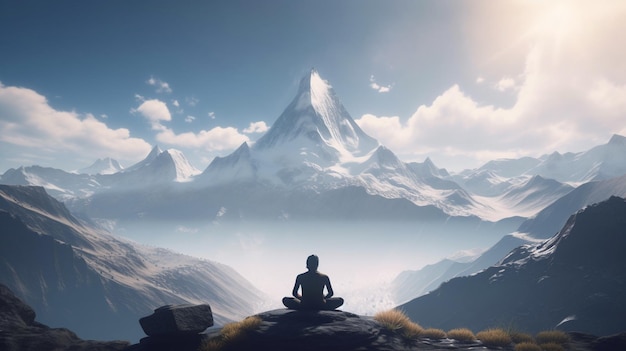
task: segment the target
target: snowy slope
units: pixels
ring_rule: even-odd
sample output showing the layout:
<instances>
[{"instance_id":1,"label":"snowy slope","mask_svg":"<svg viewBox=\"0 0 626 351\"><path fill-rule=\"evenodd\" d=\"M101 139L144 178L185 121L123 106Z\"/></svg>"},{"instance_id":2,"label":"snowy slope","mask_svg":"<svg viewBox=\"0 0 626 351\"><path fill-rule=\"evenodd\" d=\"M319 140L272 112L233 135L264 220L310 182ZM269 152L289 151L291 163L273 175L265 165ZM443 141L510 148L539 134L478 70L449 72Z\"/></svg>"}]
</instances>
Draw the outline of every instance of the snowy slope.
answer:
<instances>
[{"instance_id":1,"label":"snowy slope","mask_svg":"<svg viewBox=\"0 0 626 351\"><path fill-rule=\"evenodd\" d=\"M544 158L541 163L526 172L528 174L536 174L548 178L552 178L563 182L578 183L578 184L595 180L605 180L626 174L626 137L619 135L613 135L607 144L597 146L584 152L576 153L569 153L561 154L556 152Z\"/></svg>"},{"instance_id":2,"label":"snowy slope","mask_svg":"<svg viewBox=\"0 0 626 351\"><path fill-rule=\"evenodd\" d=\"M91 166L77 170L75 173L92 175L99 174L113 174L122 171L124 168L120 165L118 161L108 157L107 158L97 159Z\"/></svg>"},{"instance_id":3,"label":"snowy slope","mask_svg":"<svg viewBox=\"0 0 626 351\"><path fill-rule=\"evenodd\" d=\"M184 182L189 181L193 176L202 173L192 166L181 151L174 149L170 149L163 151L157 146L154 146L150 153L143 160L120 172L114 176L123 179L126 183L136 181L139 183L144 182L152 183L177 182Z\"/></svg>"}]
</instances>

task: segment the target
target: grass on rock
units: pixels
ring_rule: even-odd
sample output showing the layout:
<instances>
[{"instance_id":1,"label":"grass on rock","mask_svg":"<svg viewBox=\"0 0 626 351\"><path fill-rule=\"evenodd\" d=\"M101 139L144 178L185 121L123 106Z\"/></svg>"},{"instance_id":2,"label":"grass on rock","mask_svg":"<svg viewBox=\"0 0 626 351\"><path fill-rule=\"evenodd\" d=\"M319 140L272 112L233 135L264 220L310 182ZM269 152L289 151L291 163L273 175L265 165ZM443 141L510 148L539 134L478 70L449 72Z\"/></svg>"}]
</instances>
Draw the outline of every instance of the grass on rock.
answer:
<instances>
[{"instance_id":1,"label":"grass on rock","mask_svg":"<svg viewBox=\"0 0 626 351\"><path fill-rule=\"evenodd\" d=\"M509 334L513 343L517 344L524 343L531 343L535 344L535 340L534 337L530 334L517 331L509 331Z\"/></svg>"},{"instance_id":2,"label":"grass on rock","mask_svg":"<svg viewBox=\"0 0 626 351\"><path fill-rule=\"evenodd\" d=\"M258 316L251 316L253 317L248 317L241 321L227 324L222 328L218 337L208 340L201 346L200 351L217 351L232 348L236 348L236 344L245 339L247 333L259 327L262 321Z\"/></svg>"},{"instance_id":3,"label":"grass on rock","mask_svg":"<svg viewBox=\"0 0 626 351\"><path fill-rule=\"evenodd\" d=\"M480 332L476 334L476 338L482 342L485 345L489 347L503 347L508 346L513 342L510 336L505 330L497 328L493 329L488 329Z\"/></svg>"},{"instance_id":4,"label":"grass on rock","mask_svg":"<svg viewBox=\"0 0 626 351\"><path fill-rule=\"evenodd\" d=\"M458 329L453 329L447 332L447 337L451 339L454 339L462 343L468 343L472 342L476 340L475 334L469 329L465 328L456 328Z\"/></svg>"},{"instance_id":5,"label":"grass on rock","mask_svg":"<svg viewBox=\"0 0 626 351\"><path fill-rule=\"evenodd\" d=\"M376 313L373 318L385 328L395 332L408 339L415 339L421 335L423 331L422 327L416 323L412 322L402 311L395 309L384 311Z\"/></svg>"},{"instance_id":6,"label":"grass on rock","mask_svg":"<svg viewBox=\"0 0 626 351\"><path fill-rule=\"evenodd\" d=\"M446 334L444 330L433 328L427 328L429 329L425 329L421 336L426 338L435 339L442 339L446 338Z\"/></svg>"}]
</instances>

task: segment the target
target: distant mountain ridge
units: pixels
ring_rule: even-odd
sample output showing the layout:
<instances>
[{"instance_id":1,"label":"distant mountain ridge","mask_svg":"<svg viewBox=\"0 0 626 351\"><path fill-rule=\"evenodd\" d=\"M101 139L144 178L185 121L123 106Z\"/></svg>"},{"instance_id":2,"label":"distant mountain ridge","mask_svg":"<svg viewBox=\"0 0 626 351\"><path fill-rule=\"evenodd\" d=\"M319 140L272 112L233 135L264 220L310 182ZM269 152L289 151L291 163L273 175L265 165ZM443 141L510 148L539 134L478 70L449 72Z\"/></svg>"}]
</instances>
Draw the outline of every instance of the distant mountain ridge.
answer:
<instances>
[{"instance_id":1,"label":"distant mountain ridge","mask_svg":"<svg viewBox=\"0 0 626 351\"><path fill-rule=\"evenodd\" d=\"M351 117L329 84L314 69L303 77L294 98L265 135L253 144L244 143L230 155L215 158L202 173L192 166L181 152L173 149L163 151L156 145L145 159L127 168L112 172L119 167L111 160L98 162L81 174L75 174L56 169L34 166L7 170L0 179L2 184L43 186L52 195L68 204L74 211L87 212L96 217L107 217L98 204L104 201L111 205L114 197L120 203L136 203L139 194L168 191L171 201L181 201L180 193L200 192L208 196L224 192L216 188L237 189L241 183L254 193L265 193L267 189L273 189L270 198L279 198L298 193L322 193L348 187L361 187L368 195L392 199L406 199L417 208L435 206L449 216L475 217L492 222L511 217L530 217L571 190L570 183L576 186L591 179L599 180L626 174L626 138L615 134L608 143L581 153L555 154L537 159L527 157L517 160L495 160L478 169L452 174L438 167L428 158L422 163L401 161L393 152L365 133ZM249 216L260 218L267 215L249 208L243 213L240 209L247 200L235 193L215 206L234 212L242 212L237 221ZM289 208L281 208L264 219L271 220L299 217L297 213L289 214ZM384 219L386 211L381 207L379 216ZM159 207L150 202L149 207Z\"/></svg>"},{"instance_id":2,"label":"distant mountain ridge","mask_svg":"<svg viewBox=\"0 0 626 351\"><path fill-rule=\"evenodd\" d=\"M592 204L600 202L612 196L626 197L626 175L606 180L587 183L572 190L545 208L536 215L522 222L515 232L505 235L495 244L471 262L453 262L449 260L443 260L421 270L403 272L393 281L393 290L400 302L404 302L434 290L441 284L453 278L474 274L496 263L512 250L522 245L535 243L549 238L559 231L572 213Z\"/></svg>"},{"instance_id":3,"label":"distant mountain ridge","mask_svg":"<svg viewBox=\"0 0 626 351\"><path fill-rule=\"evenodd\" d=\"M70 327L83 338L98 339L121 339L136 340L143 335L137 323L138 318L151 313L152 309L167 304L198 303L211 303L217 323L237 320L255 311L258 304L264 302L263 295L231 268L220 264L179 254L163 249L142 246L111 235L74 218L63 204L52 198L41 187L0 185L0 225L3 233L0 237L0 280L35 309L41 321L49 325Z\"/></svg>"},{"instance_id":4,"label":"distant mountain ridge","mask_svg":"<svg viewBox=\"0 0 626 351\"><path fill-rule=\"evenodd\" d=\"M92 175L101 174L113 174L122 171L124 168L120 165L118 161L108 157L100 159L97 159L91 166L77 170L75 173Z\"/></svg>"}]
</instances>

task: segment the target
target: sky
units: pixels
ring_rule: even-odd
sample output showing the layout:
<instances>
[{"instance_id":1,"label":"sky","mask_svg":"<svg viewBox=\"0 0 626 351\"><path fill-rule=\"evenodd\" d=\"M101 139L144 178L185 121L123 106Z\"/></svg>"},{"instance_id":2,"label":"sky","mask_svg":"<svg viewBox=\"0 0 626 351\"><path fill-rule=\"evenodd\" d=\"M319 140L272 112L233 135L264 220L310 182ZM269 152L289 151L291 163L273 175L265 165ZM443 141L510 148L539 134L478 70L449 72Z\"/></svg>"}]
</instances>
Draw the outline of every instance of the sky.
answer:
<instances>
[{"instance_id":1,"label":"sky","mask_svg":"<svg viewBox=\"0 0 626 351\"><path fill-rule=\"evenodd\" d=\"M453 171L477 167L494 158L536 157L556 151L577 152L608 142L612 134L626 135L626 1L516 1L467 1L277 0L263 1L139 1L14 1L0 0L0 171L35 164L69 171L86 167L99 158L112 157L127 167L143 159L154 145L181 150L195 167L203 171L215 156L226 156L244 142L253 143L271 126L296 93L299 80L314 67L329 82L352 117L369 134L396 153L402 160L422 162L428 156L438 166Z\"/></svg>"}]
</instances>

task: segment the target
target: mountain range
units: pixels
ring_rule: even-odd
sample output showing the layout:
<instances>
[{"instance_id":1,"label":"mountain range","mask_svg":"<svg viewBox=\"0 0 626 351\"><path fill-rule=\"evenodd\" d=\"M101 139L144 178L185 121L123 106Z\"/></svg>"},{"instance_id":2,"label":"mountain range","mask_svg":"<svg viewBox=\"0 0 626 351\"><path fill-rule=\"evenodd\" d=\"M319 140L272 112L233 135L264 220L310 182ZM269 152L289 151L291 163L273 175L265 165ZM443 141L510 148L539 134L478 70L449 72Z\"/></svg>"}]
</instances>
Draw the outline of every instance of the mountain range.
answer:
<instances>
[{"instance_id":1,"label":"mountain range","mask_svg":"<svg viewBox=\"0 0 626 351\"><path fill-rule=\"evenodd\" d=\"M264 301L263 294L229 266L180 254L165 249L144 246L112 235L72 215L63 204L48 195L42 187L0 185L0 277L0 281L35 309L40 321L53 326L69 327L84 338L138 340L143 334L136 321L141 317L150 314L154 308L167 304L212 303L216 324L240 319L257 310Z\"/></svg>"},{"instance_id":2,"label":"mountain range","mask_svg":"<svg viewBox=\"0 0 626 351\"><path fill-rule=\"evenodd\" d=\"M515 232L504 235L499 241L476 258L467 262L459 262L447 259L429 265L419 270L402 272L393 282L393 291L398 301L404 302L422 295L437 288L440 284L453 278L471 275L489 267L497 262L515 248L523 245L536 243L551 237L564 225L571 214L587 206L603 201L612 196L626 197L626 175L612 179L588 182L576 188L545 208L534 216L523 221Z\"/></svg>"},{"instance_id":3,"label":"mountain range","mask_svg":"<svg viewBox=\"0 0 626 351\"><path fill-rule=\"evenodd\" d=\"M139 214L159 217L170 212L154 201L144 202L136 200L156 191L167 192L167 199L172 208L199 207L211 209L194 215L205 220L207 213L229 212L222 220L242 220L249 219L282 220L293 218L325 219L326 213L312 211L301 203L314 201L317 196L332 198L334 193L356 188L348 193L363 194L358 201L382 218L398 218L387 206L388 199L405 201L407 219L418 213L429 216L438 209L440 217L475 217L480 220L494 222L511 217L530 217L580 184L591 181L609 179L626 173L626 138L615 134L608 143L580 153L554 153L541 157L491 161L479 168L454 174L437 167L429 158L422 162L402 162L393 152L365 133L344 108L329 83L321 78L314 69L302 79L295 97L264 136L251 145L246 142L228 156L215 158L202 173L191 165L180 151L172 149L162 150L156 145L145 159L125 169L113 160L100 160L90 167L75 173L32 165L8 170L0 178L2 184L43 186L51 195L66 203L72 211L86 213L95 218L129 219ZM188 202L189 196L194 195L211 201ZM120 205L118 212L110 213L112 203ZM342 208L332 208L327 211L342 215ZM260 206L271 202L275 207Z\"/></svg>"}]
</instances>

